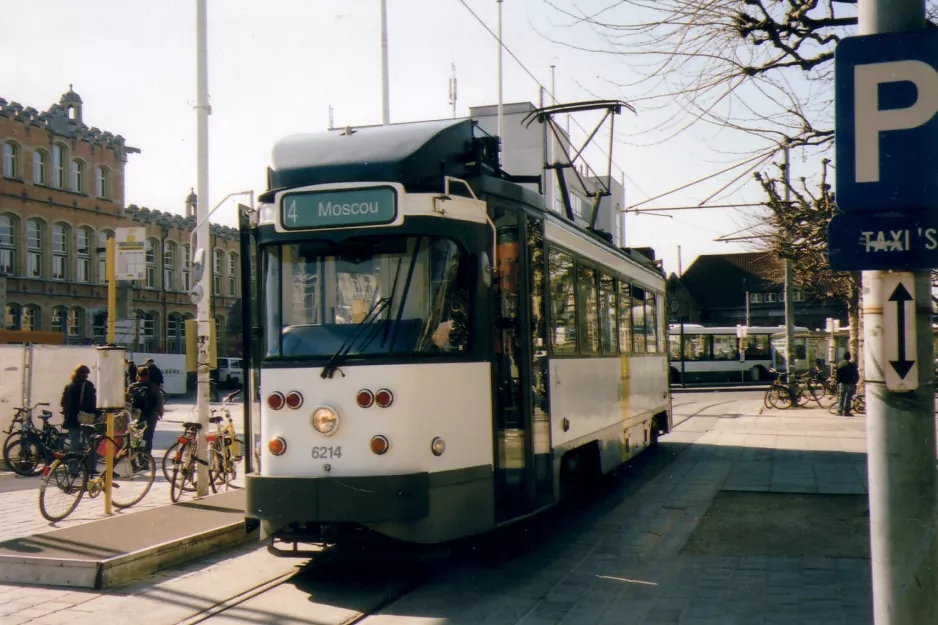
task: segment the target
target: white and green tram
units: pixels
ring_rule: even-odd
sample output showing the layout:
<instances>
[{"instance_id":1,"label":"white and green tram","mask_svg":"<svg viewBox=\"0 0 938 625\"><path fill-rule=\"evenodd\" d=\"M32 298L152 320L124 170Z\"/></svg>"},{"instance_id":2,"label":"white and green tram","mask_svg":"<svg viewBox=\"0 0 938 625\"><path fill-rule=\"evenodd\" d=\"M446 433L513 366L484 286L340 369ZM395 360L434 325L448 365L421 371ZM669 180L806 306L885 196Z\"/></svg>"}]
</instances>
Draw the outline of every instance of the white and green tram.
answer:
<instances>
[{"instance_id":1,"label":"white and green tram","mask_svg":"<svg viewBox=\"0 0 938 625\"><path fill-rule=\"evenodd\" d=\"M606 238L545 209L543 197L500 170L496 140L481 133L473 120L462 119L360 128L285 137L274 146L266 191L243 250L257 261L247 292L256 294L246 314L245 339L258 383L246 385L260 393L260 466L246 477L246 516L270 542L335 542L354 532L371 531L410 542L436 543L484 532L550 507L583 480L595 480L652 445L671 427L663 271L646 257L611 245Z\"/></svg>"}]
</instances>

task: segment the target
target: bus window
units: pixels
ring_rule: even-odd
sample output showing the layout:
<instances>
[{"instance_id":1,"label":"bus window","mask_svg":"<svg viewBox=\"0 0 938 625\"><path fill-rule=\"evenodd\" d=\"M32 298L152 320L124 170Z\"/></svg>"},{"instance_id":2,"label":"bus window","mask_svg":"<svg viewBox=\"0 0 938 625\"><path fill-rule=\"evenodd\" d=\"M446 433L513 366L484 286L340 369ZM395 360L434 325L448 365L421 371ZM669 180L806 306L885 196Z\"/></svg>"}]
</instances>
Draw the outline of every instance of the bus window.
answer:
<instances>
[{"instance_id":1,"label":"bus window","mask_svg":"<svg viewBox=\"0 0 938 625\"><path fill-rule=\"evenodd\" d=\"M620 353L626 354L631 353L632 349L631 330L631 297L630 286L627 282L619 280L618 283L618 309L619 349Z\"/></svg>"},{"instance_id":2,"label":"bus window","mask_svg":"<svg viewBox=\"0 0 938 625\"><path fill-rule=\"evenodd\" d=\"M633 285L631 290L632 302L632 319L633 353L646 353L645 317L644 311L645 299L645 293L642 288Z\"/></svg>"},{"instance_id":3,"label":"bus window","mask_svg":"<svg viewBox=\"0 0 938 625\"><path fill-rule=\"evenodd\" d=\"M684 339L684 356L685 360L700 361L712 359L711 343L709 335L696 334L696 335L685 334Z\"/></svg>"},{"instance_id":4,"label":"bus window","mask_svg":"<svg viewBox=\"0 0 938 625\"><path fill-rule=\"evenodd\" d=\"M579 264L577 274L578 308L580 325L579 332L580 338L580 354L585 355L594 355L599 353L599 345L600 341L599 332L598 297L596 275L596 270Z\"/></svg>"},{"instance_id":5,"label":"bus window","mask_svg":"<svg viewBox=\"0 0 938 625\"><path fill-rule=\"evenodd\" d=\"M654 293L646 293L645 318L645 329L647 348L648 353L658 353L657 319L656 298Z\"/></svg>"},{"instance_id":6,"label":"bus window","mask_svg":"<svg viewBox=\"0 0 938 625\"><path fill-rule=\"evenodd\" d=\"M617 316L615 286L613 278L604 274L600 274L599 288L600 298L600 314L602 350L603 354L613 354L617 353L616 322Z\"/></svg>"},{"instance_id":7,"label":"bus window","mask_svg":"<svg viewBox=\"0 0 938 625\"><path fill-rule=\"evenodd\" d=\"M680 360L680 343L681 339L680 335L669 335L668 340L668 354L669 360L673 361Z\"/></svg>"},{"instance_id":8,"label":"bus window","mask_svg":"<svg viewBox=\"0 0 938 625\"><path fill-rule=\"evenodd\" d=\"M574 267L574 260L572 256L556 249L549 250L550 314L551 342L555 354L576 354L577 320L575 306Z\"/></svg>"},{"instance_id":9,"label":"bus window","mask_svg":"<svg viewBox=\"0 0 938 625\"><path fill-rule=\"evenodd\" d=\"M729 335L713 335L713 360L738 360L737 337Z\"/></svg>"},{"instance_id":10,"label":"bus window","mask_svg":"<svg viewBox=\"0 0 938 625\"><path fill-rule=\"evenodd\" d=\"M771 343L769 335L750 335L746 338L745 357L748 360L768 360L771 356Z\"/></svg>"}]
</instances>

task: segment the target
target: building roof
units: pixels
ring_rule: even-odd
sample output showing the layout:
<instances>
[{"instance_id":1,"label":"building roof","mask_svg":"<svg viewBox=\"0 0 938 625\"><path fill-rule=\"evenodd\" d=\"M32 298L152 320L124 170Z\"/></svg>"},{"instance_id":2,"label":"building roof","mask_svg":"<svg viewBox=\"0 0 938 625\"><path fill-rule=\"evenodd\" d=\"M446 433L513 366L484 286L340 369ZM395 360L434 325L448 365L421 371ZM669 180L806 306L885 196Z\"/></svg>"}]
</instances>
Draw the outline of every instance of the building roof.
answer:
<instances>
[{"instance_id":1,"label":"building roof","mask_svg":"<svg viewBox=\"0 0 938 625\"><path fill-rule=\"evenodd\" d=\"M718 308L728 306L743 306L747 291L780 291L784 282L784 263L773 252L749 252L747 253L700 255L687 269L680 278L686 289L703 308Z\"/></svg>"}]
</instances>

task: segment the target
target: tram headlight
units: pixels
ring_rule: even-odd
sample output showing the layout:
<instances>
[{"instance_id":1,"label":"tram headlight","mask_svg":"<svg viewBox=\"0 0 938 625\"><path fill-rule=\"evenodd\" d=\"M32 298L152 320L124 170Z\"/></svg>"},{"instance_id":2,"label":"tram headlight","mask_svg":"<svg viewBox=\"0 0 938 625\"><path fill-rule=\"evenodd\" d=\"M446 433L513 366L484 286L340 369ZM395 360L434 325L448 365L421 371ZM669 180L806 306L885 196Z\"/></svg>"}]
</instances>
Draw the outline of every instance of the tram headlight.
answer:
<instances>
[{"instance_id":1,"label":"tram headlight","mask_svg":"<svg viewBox=\"0 0 938 625\"><path fill-rule=\"evenodd\" d=\"M339 418L336 412L331 408L327 406L323 406L316 409L313 413L311 419L311 423L315 430L326 436L330 436L337 431L339 423Z\"/></svg>"},{"instance_id":2,"label":"tram headlight","mask_svg":"<svg viewBox=\"0 0 938 625\"><path fill-rule=\"evenodd\" d=\"M431 445L431 449L432 453L436 456L440 456L444 453L446 446L445 442L441 437L437 437L432 440Z\"/></svg>"}]
</instances>

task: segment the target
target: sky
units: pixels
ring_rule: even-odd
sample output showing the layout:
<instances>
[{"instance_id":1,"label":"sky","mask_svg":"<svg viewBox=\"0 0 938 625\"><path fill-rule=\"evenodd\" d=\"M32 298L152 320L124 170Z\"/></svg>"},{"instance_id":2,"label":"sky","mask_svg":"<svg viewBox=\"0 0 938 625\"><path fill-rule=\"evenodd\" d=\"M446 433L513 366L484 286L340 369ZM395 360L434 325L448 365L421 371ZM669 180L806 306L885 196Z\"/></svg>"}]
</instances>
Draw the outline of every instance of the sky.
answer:
<instances>
[{"instance_id":1,"label":"sky","mask_svg":"<svg viewBox=\"0 0 938 625\"><path fill-rule=\"evenodd\" d=\"M0 69L0 97L44 111L72 85L84 100L83 118L86 124L118 134L143 153L128 156L125 203L181 214L188 191L196 184L195 47L195 0L166 0L156 2L42 0L17 4L16 18L0 21L0 51L5 59L22 59ZM233 191L266 189L266 170L274 142L288 134L326 131L332 106L335 127L381 123L380 0L208 0L208 80L212 112L209 123L210 205ZM451 117L447 85L455 64L458 83L457 116L468 115L469 107L497 103L497 44L459 0L388 0L390 112L392 122ZM550 39L590 46L590 32L570 28L540 0L504 0L503 7L503 42L545 86L550 86L550 65L555 65L556 95L560 102L592 99L594 95L629 100L629 92L609 86L634 78L624 58L573 50ZM625 112L617 121L613 176L626 175L626 204L630 206L724 168L734 161L720 147L740 152L752 147L743 136L717 136L710 128L695 129L661 145L627 146L631 133L653 127L671 112L638 111L636 116ZM678 245L685 270L698 254L746 251L745 244L713 241L748 225L750 217L736 208L668 212L668 216L627 214L626 245L654 247L667 272L677 271ZM504 54L504 102L538 102L539 87L508 54ZM729 174L640 207L645 208L695 205L731 180ZM494 31L497 23L496 0L465 0ZM732 197L735 202L759 202L762 192L750 183ZM235 225L234 204L217 212L219 224ZM605 175L605 160L596 151L590 154L591 165ZM794 169L801 165L798 152L793 154ZM580 122L591 129L589 117Z\"/></svg>"}]
</instances>

